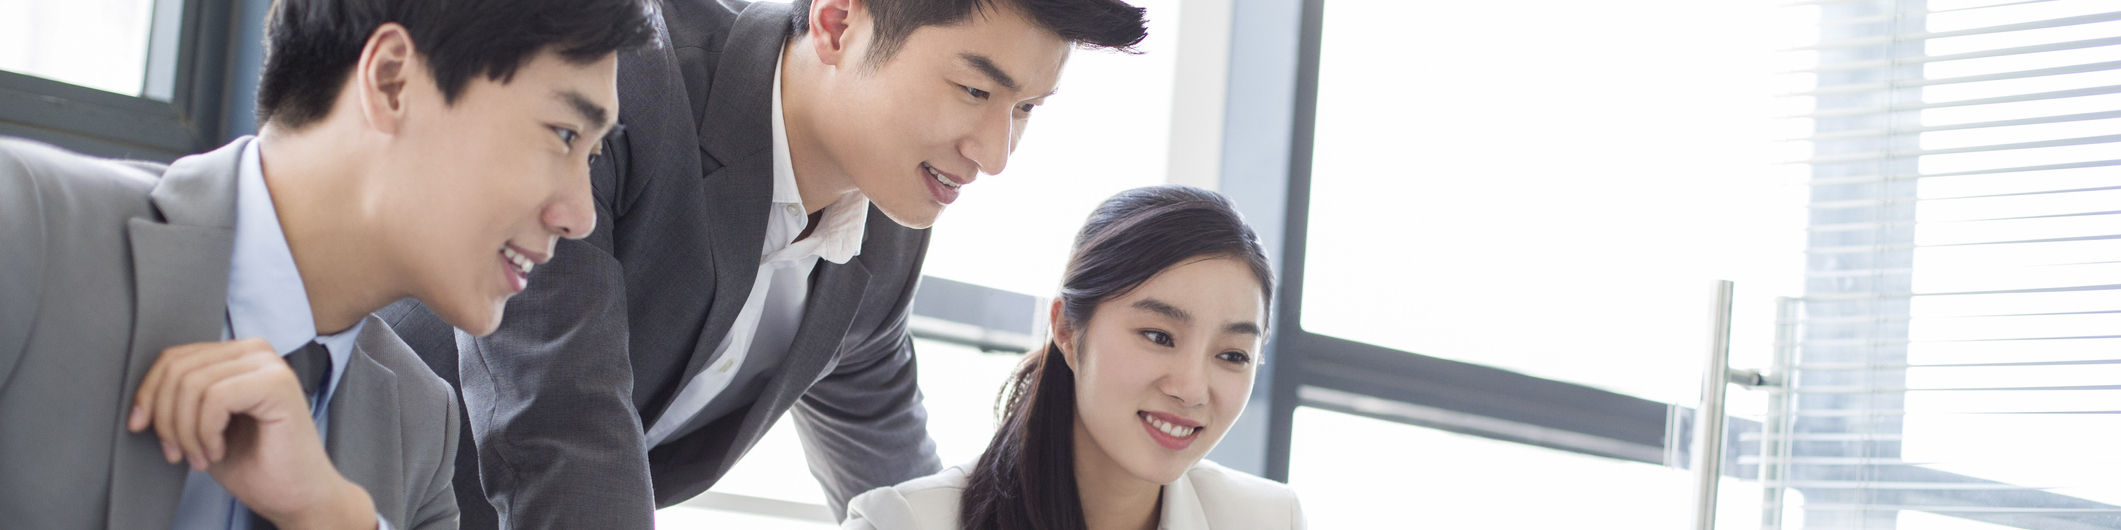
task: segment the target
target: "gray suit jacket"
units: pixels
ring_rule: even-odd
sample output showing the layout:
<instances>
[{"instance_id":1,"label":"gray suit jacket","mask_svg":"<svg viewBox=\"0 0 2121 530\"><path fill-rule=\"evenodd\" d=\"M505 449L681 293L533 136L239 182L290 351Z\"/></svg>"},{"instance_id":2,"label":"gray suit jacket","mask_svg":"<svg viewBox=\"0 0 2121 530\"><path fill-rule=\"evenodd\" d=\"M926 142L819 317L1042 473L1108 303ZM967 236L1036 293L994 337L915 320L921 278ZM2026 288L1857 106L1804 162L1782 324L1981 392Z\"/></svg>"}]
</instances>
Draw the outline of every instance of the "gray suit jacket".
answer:
<instances>
[{"instance_id":1,"label":"gray suit jacket","mask_svg":"<svg viewBox=\"0 0 2121 530\"><path fill-rule=\"evenodd\" d=\"M238 159L248 137L213 152L180 159L169 167L94 159L20 140L0 138L0 249L0 334L0 522L16 528L169 529L188 468L164 462L154 433L130 434L123 426L132 395L161 351L169 346L219 340L223 331L232 248ZM383 517L399 529L455 528L458 511L450 485L459 420L453 395L378 318L370 316L332 399L327 451L342 475L367 489Z\"/></svg>"},{"instance_id":2,"label":"gray suit jacket","mask_svg":"<svg viewBox=\"0 0 2121 530\"><path fill-rule=\"evenodd\" d=\"M467 528L651 528L654 508L680 503L710 488L784 413L792 409L812 472L823 485L835 513L860 492L936 472L941 467L926 431L907 320L928 240L928 231L906 228L871 209L861 254L845 264L818 263L796 340L766 384L749 395L717 397L751 403L653 449L644 446L644 426L656 422L682 384L712 362L716 346L729 333L756 275L771 197L770 91L780 50L792 31L788 4L676 0L665 3L661 47L620 54L618 83L624 132L606 140L606 161L591 172L600 223L583 241L562 241L553 260L535 270L528 290L510 301L500 331L481 339L455 333L425 310L406 302L383 313L438 372L458 379L477 456L461 455L457 489ZM480 486L499 520L483 518Z\"/></svg>"}]
</instances>

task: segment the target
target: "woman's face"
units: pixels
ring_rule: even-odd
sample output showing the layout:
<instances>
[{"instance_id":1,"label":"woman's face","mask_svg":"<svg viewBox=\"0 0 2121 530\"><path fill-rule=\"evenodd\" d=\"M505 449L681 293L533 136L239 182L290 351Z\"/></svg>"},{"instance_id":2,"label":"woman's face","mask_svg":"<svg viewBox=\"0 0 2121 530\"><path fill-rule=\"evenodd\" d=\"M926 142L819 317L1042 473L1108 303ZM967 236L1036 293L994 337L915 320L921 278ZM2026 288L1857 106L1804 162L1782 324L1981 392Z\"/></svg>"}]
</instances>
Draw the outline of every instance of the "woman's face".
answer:
<instances>
[{"instance_id":1,"label":"woman's face","mask_svg":"<svg viewBox=\"0 0 2121 530\"><path fill-rule=\"evenodd\" d=\"M1061 350L1076 376L1077 416L1077 459L1095 467L1106 460L1137 478L1157 485L1173 482L1214 447L1245 408L1253 384L1265 321L1261 287L1249 268L1239 261L1223 258L1198 258L1170 267L1124 295L1103 302L1081 330L1070 330L1057 318Z\"/></svg>"}]
</instances>

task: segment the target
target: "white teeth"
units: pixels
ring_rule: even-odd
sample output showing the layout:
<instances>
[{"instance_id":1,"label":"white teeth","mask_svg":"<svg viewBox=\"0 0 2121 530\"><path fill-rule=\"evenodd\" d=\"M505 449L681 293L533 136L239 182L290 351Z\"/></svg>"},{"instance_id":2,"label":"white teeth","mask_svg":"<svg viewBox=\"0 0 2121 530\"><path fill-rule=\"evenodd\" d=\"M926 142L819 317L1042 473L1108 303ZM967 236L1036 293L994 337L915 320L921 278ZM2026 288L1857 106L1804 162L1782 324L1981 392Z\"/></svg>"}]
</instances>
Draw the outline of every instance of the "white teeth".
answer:
<instances>
[{"instance_id":1,"label":"white teeth","mask_svg":"<svg viewBox=\"0 0 2121 530\"><path fill-rule=\"evenodd\" d=\"M523 275L528 276L535 266L534 262L528 258L508 247L504 246L502 250L505 257L509 259Z\"/></svg>"},{"instance_id":2,"label":"white teeth","mask_svg":"<svg viewBox=\"0 0 2121 530\"><path fill-rule=\"evenodd\" d=\"M955 189L961 186L961 185L944 176L937 170L931 166L923 164L923 168L937 181L948 188Z\"/></svg>"},{"instance_id":3,"label":"white teeth","mask_svg":"<svg viewBox=\"0 0 2121 530\"><path fill-rule=\"evenodd\" d=\"M1144 419L1157 429L1169 435L1176 437L1184 437L1190 435L1199 429L1199 427L1182 427L1177 425L1162 421L1152 416L1148 416L1144 415Z\"/></svg>"}]
</instances>

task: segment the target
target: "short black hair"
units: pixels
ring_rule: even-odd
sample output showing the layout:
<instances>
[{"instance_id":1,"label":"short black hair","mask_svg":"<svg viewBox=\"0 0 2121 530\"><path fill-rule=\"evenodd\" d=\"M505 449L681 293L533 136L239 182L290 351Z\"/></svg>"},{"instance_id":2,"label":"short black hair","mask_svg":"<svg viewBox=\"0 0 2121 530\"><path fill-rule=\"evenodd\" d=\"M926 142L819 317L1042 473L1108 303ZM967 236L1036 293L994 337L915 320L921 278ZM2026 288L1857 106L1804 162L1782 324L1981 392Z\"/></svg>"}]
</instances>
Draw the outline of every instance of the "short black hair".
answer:
<instances>
[{"instance_id":1,"label":"short black hair","mask_svg":"<svg viewBox=\"0 0 2121 530\"><path fill-rule=\"evenodd\" d=\"M326 117L371 34L383 24L393 22L405 27L419 54L424 58L447 103L452 103L475 74L506 83L523 63L549 47L571 62L589 63L618 50L641 46L654 41L656 12L654 0L275 0L268 15L264 64L257 94L257 121L297 130Z\"/></svg>"},{"instance_id":2,"label":"short black hair","mask_svg":"<svg viewBox=\"0 0 2121 530\"><path fill-rule=\"evenodd\" d=\"M912 32L921 27L954 25L979 12L1008 7L1016 9L1038 26L1054 32L1067 41L1082 47L1109 49L1127 53L1139 53L1135 48L1147 35L1144 10L1119 0L866 0L874 22L874 40L866 58L870 66L882 65L901 49ZM792 17L796 36L807 32L811 0L794 0Z\"/></svg>"}]
</instances>

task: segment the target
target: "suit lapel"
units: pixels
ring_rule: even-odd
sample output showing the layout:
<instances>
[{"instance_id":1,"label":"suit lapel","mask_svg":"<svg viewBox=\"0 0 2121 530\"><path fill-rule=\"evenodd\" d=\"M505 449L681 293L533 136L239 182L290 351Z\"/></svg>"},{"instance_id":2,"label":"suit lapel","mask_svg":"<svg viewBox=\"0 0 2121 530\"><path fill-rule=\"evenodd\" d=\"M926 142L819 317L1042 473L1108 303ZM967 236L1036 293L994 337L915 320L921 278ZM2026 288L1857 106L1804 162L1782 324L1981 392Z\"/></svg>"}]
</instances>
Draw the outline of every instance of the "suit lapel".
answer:
<instances>
[{"instance_id":1,"label":"suit lapel","mask_svg":"<svg viewBox=\"0 0 2121 530\"><path fill-rule=\"evenodd\" d=\"M403 487L402 475L396 473L406 469L402 444L376 442L405 440L401 431L399 394L396 390L396 374L369 357L366 344L356 346L330 402L326 449L334 465L351 481L369 488L379 513L395 515L405 513L407 492L380 490L375 488ZM371 330L363 329L364 340ZM380 321L366 323L375 327Z\"/></svg>"},{"instance_id":2,"label":"suit lapel","mask_svg":"<svg viewBox=\"0 0 2121 530\"><path fill-rule=\"evenodd\" d=\"M731 453L721 459L719 476L730 468L803 393L837 362L837 355L855 314L860 306L871 275L858 256L844 265L821 261L794 340L782 364L746 414Z\"/></svg>"},{"instance_id":3,"label":"suit lapel","mask_svg":"<svg viewBox=\"0 0 2121 530\"><path fill-rule=\"evenodd\" d=\"M245 138L206 154L184 158L171 165L149 196L163 219L130 219L128 229L133 261L136 303L121 409L113 413L115 443L107 520L112 528L166 528L173 518L186 472L184 467L165 463L153 431L133 434L122 426L133 395L164 347L219 340L223 329L233 236L237 161L249 139Z\"/></svg>"},{"instance_id":4,"label":"suit lapel","mask_svg":"<svg viewBox=\"0 0 2121 530\"><path fill-rule=\"evenodd\" d=\"M705 198L716 286L705 325L680 381L689 381L708 364L722 338L726 336L749 294L757 274L772 195L771 117L773 77L788 30L788 5L763 2L750 5L736 21L715 75L716 80L698 133L702 150L721 164L705 177Z\"/></svg>"},{"instance_id":5,"label":"suit lapel","mask_svg":"<svg viewBox=\"0 0 2121 530\"><path fill-rule=\"evenodd\" d=\"M1184 474L1176 481L1164 486L1159 530L1204 530L1209 528L1207 516L1198 492L1191 483L1191 474Z\"/></svg>"}]
</instances>

